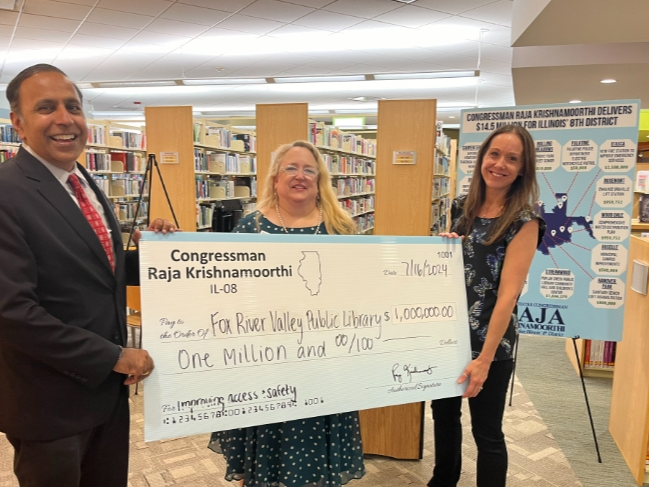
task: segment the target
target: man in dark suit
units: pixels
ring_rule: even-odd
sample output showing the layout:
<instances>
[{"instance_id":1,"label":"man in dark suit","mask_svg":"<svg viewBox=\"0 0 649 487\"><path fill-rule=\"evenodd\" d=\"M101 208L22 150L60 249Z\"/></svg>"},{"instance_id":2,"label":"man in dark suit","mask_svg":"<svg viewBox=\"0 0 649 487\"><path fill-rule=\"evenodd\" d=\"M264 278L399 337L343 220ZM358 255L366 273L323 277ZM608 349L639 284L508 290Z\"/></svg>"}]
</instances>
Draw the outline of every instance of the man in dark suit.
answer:
<instances>
[{"instance_id":1,"label":"man in dark suit","mask_svg":"<svg viewBox=\"0 0 649 487\"><path fill-rule=\"evenodd\" d=\"M7 87L12 124L24 142L14 159L0 165L0 429L15 448L14 470L22 487L116 487L127 486L129 434L128 384L134 384L149 375L155 364L145 350L124 347L126 335L126 284L138 284L138 252L124 252L118 224L109 203L82 166L76 163L85 146L87 131L80 91L57 67L40 64L23 70ZM174 231L173 224L157 218L148 229L156 231Z\"/></svg>"}]
</instances>

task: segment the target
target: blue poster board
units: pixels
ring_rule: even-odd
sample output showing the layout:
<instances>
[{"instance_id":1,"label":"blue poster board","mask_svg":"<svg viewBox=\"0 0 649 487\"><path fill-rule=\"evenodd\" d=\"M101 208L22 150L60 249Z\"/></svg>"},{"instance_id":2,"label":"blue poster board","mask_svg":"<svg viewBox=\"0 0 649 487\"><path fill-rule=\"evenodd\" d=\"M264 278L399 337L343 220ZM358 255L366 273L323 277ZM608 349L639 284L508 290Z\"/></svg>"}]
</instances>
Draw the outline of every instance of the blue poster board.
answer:
<instances>
[{"instance_id":1,"label":"blue poster board","mask_svg":"<svg viewBox=\"0 0 649 487\"><path fill-rule=\"evenodd\" d=\"M458 194L467 193L480 145L492 130L506 124L518 124L528 129L535 141L537 154L537 178L540 188L539 211L547 223L547 231L533 261L528 278L519 300L519 332L529 334L620 341L622 337L626 281L628 274L628 251L631 223L640 103L637 99L573 104L539 105L463 110L460 131L460 144L458 162Z\"/></svg>"}]
</instances>

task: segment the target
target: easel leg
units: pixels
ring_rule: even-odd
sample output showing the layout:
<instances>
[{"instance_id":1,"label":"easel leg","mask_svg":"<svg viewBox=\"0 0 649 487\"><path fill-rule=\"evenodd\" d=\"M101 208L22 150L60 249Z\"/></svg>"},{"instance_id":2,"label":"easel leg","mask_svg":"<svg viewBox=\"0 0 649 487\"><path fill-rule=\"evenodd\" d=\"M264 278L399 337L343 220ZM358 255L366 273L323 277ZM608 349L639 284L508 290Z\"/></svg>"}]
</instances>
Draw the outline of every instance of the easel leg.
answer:
<instances>
[{"instance_id":1,"label":"easel leg","mask_svg":"<svg viewBox=\"0 0 649 487\"><path fill-rule=\"evenodd\" d=\"M578 352L577 342L576 341L580 336L575 336L577 337L572 338L574 349L576 361L578 368L585 400L590 423L593 436L598 459L598 463L602 463L598 442L594 425L592 414L590 407L586 388L581 364Z\"/></svg>"},{"instance_id":2,"label":"easel leg","mask_svg":"<svg viewBox=\"0 0 649 487\"><path fill-rule=\"evenodd\" d=\"M512 407L513 401L514 382L515 378L517 360L518 356L518 350L520 339L520 335L516 341L514 350L513 359L513 368L511 378L510 395L509 406Z\"/></svg>"}]
</instances>

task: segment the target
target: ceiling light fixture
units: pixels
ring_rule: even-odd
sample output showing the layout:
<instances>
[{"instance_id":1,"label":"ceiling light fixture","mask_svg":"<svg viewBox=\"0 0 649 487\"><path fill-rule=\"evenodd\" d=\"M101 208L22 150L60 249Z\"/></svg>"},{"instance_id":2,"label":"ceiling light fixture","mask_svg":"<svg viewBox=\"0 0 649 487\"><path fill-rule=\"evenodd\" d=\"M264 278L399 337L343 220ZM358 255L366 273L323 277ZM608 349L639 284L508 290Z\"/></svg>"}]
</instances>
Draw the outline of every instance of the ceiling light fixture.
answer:
<instances>
[{"instance_id":1,"label":"ceiling light fixture","mask_svg":"<svg viewBox=\"0 0 649 487\"><path fill-rule=\"evenodd\" d=\"M99 82L95 82L89 83L95 88L118 88L141 87L154 87L175 86L177 85L176 81L172 80L150 81L152 80L141 80L139 81L115 81Z\"/></svg>"},{"instance_id":2,"label":"ceiling light fixture","mask_svg":"<svg viewBox=\"0 0 649 487\"><path fill-rule=\"evenodd\" d=\"M616 80L614 79L602 79L600 82L604 84L607 84L616 83Z\"/></svg>"},{"instance_id":3,"label":"ceiling light fixture","mask_svg":"<svg viewBox=\"0 0 649 487\"><path fill-rule=\"evenodd\" d=\"M574 100L570 100L569 103L581 103L581 100L575 99Z\"/></svg>"},{"instance_id":4,"label":"ceiling light fixture","mask_svg":"<svg viewBox=\"0 0 649 487\"><path fill-rule=\"evenodd\" d=\"M303 83L326 82L339 82L362 81L366 80L366 75L342 75L340 76L311 76L289 77L277 77L273 78L274 82L279 84L284 83Z\"/></svg>"},{"instance_id":5,"label":"ceiling light fixture","mask_svg":"<svg viewBox=\"0 0 649 487\"><path fill-rule=\"evenodd\" d=\"M182 80L183 85L191 86L210 85L233 85L256 84L263 84L267 82L265 78L218 78L216 79L190 79Z\"/></svg>"},{"instance_id":6,"label":"ceiling light fixture","mask_svg":"<svg viewBox=\"0 0 649 487\"><path fill-rule=\"evenodd\" d=\"M418 0L392 0L399 3L401 3L408 4L413 3Z\"/></svg>"},{"instance_id":7,"label":"ceiling light fixture","mask_svg":"<svg viewBox=\"0 0 649 487\"><path fill-rule=\"evenodd\" d=\"M479 70L457 70L459 71L450 70L448 71L434 71L428 72L406 73L390 73L374 74L373 76L374 80L396 80L419 79L455 78L470 77L477 77L481 74Z\"/></svg>"}]
</instances>

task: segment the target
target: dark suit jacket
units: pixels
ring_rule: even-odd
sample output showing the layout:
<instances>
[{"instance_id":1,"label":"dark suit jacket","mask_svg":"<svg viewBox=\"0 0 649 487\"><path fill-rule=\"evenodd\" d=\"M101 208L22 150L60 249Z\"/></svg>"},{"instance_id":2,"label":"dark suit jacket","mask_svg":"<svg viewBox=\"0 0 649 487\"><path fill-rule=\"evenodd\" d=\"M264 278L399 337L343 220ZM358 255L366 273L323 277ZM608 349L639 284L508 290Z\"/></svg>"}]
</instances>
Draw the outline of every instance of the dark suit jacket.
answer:
<instances>
[{"instance_id":1,"label":"dark suit jacket","mask_svg":"<svg viewBox=\"0 0 649 487\"><path fill-rule=\"evenodd\" d=\"M124 392L124 376L112 371L126 337L125 310L125 287L128 277L132 284L138 283L137 252L124 253L119 225L107 200L85 171L81 169L104 207L111 228L117 268L114 275L99 240L77 205L48 169L22 147L16 157L0 166L0 430L19 439L43 441L72 435L103 423L112 412L119 395Z\"/></svg>"}]
</instances>

